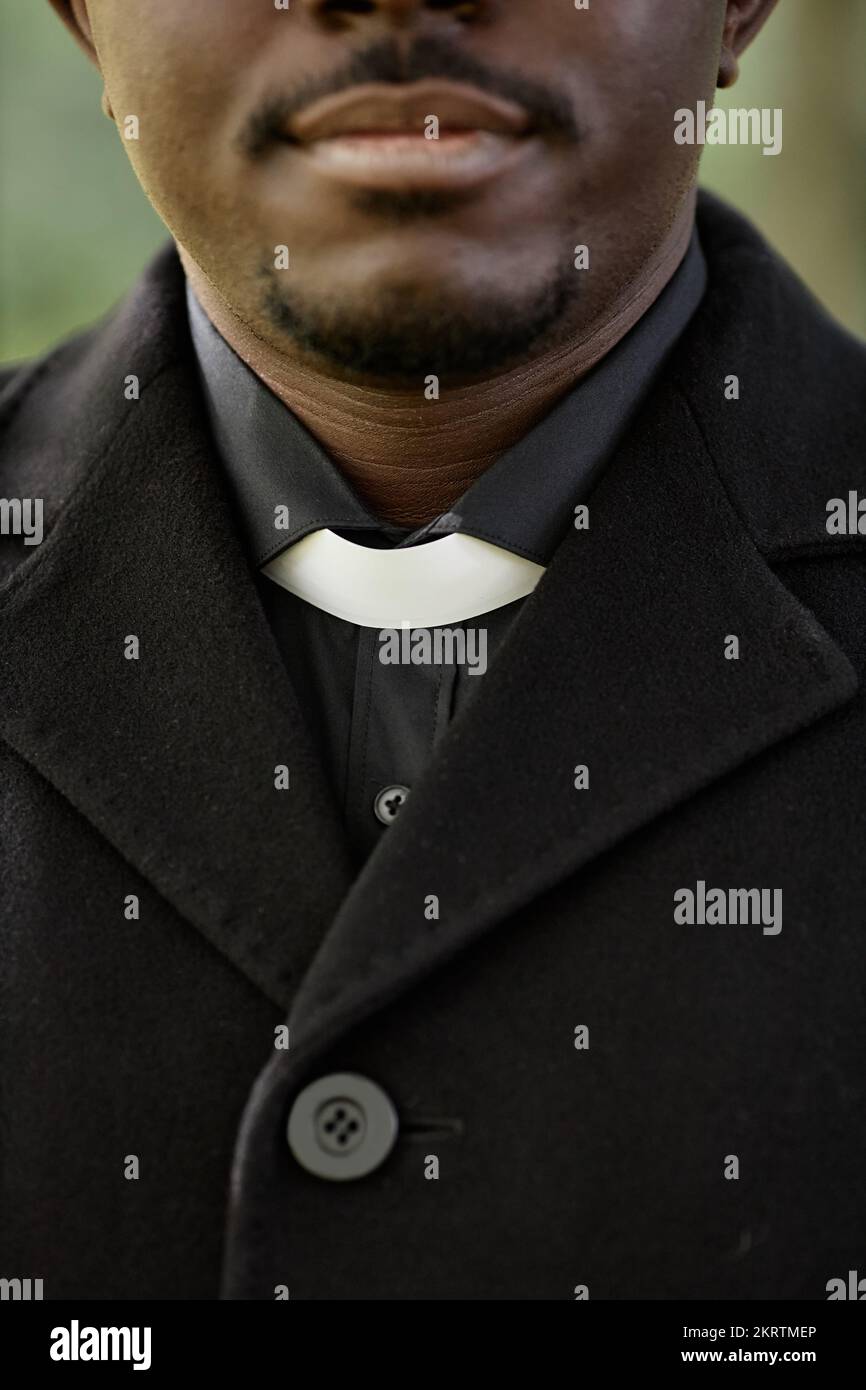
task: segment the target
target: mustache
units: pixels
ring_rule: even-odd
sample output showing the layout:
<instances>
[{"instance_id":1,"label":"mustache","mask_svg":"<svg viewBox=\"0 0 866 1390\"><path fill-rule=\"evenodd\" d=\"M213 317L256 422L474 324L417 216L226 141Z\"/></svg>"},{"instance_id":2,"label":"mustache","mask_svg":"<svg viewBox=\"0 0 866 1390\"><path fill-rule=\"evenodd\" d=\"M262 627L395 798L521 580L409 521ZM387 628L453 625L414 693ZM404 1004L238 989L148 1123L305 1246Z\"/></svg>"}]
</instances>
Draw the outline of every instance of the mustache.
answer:
<instances>
[{"instance_id":1,"label":"mustache","mask_svg":"<svg viewBox=\"0 0 866 1390\"><path fill-rule=\"evenodd\" d=\"M394 39L384 39L354 53L346 63L329 75L307 79L291 92L269 94L250 116L237 141L243 153L254 158L261 156L272 143L285 140L286 122L313 101L342 92L364 83L407 83L427 78L440 78L471 83L482 90L518 103L528 111L534 131L577 141L581 134L568 96L521 74L496 68L443 38L416 38L407 49Z\"/></svg>"}]
</instances>

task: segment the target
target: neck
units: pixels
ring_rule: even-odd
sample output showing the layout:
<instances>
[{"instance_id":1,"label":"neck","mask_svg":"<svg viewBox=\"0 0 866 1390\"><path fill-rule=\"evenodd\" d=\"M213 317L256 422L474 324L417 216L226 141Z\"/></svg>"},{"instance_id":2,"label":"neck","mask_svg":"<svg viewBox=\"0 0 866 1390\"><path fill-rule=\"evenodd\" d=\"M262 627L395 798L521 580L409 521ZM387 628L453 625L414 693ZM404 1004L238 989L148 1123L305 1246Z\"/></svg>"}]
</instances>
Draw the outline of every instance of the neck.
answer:
<instances>
[{"instance_id":1,"label":"neck","mask_svg":"<svg viewBox=\"0 0 866 1390\"><path fill-rule=\"evenodd\" d=\"M690 200L662 245L599 322L586 333L494 377L446 392L435 405L436 429L430 429L430 407L419 408L417 388L366 387L344 381L280 351L256 335L234 312L183 248L179 249L188 278L207 315L233 349L320 443L373 514L397 526L417 527L446 511L494 461L525 434L630 331L662 291L683 259L691 233L695 204Z\"/></svg>"}]
</instances>

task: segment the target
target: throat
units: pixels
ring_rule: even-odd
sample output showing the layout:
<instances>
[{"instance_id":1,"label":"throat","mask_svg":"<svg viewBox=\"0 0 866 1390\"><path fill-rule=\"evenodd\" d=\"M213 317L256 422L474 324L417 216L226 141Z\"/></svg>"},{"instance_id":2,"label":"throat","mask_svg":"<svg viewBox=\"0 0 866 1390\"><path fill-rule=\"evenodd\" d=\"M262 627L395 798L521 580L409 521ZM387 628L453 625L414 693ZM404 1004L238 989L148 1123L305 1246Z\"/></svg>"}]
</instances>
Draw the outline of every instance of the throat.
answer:
<instances>
[{"instance_id":1,"label":"throat","mask_svg":"<svg viewBox=\"0 0 866 1390\"><path fill-rule=\"evenodd\" d=\"M397 463L383 463L332 448L331 455L356 493L371 513L394 526L413 530L450 511L471 485L497 459L496 451L444 460L423 443L410 439L398 450L401 458L412 457L413 463L407 468Z\"/></svg>"},{"instance_id":2,"label":"throat","mask_svg":"<svg viewBox=\"0 0 866 1390\"><path fill-rule=\"evenodd\" d=\"M447 391L438 399L426 399L418 390L362 387L316 373L295 362L281 364L280 374L270 374L269 365L261 361L255 369L272 391L284 401L331 458L371 514L392 525L414 529L451 510L471 485L502 455L533 428L609 348L598 346L596 350L564 349L521 366L498 377Z\"/></svg>"},{"instance_id":3,"label":"throat","mask_svg":"<svg viewBox=\"0 0 866 1390\"><path fill-rule=\"evenodd\" d=\"M292 410L330 456L370 513L391 525L413 529L450 510L492 463L527 431L544 408L525 400L519 409L504 409L499 392L494 399L471 398L419 404L417 393L378 395L366 400L311 397L297 390L292 397Z\"/></svg>"}]
</instances>

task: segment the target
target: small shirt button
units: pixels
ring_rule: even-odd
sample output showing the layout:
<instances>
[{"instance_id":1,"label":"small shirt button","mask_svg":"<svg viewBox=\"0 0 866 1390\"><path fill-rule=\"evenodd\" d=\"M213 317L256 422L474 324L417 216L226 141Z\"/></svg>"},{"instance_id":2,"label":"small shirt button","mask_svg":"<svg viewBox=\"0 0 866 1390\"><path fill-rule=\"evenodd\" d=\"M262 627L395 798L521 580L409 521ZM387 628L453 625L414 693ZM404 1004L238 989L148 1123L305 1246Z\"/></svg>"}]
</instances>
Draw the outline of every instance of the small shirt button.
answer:
<instances>
[{"instance_id":1,"label":"small shirt button","mask_svg":"<svg viewBox=\"0 0 866 1390\"><path fill-rule=\"evenodd\" d=\"M395 1143L399 1126L395 1109L385 1092L371 1081L357 1074L339 1073L324 1077L310 1084L296 1097L288 1119L287 1136L290 1149L297 1161L308 1171L321 1178L340 1181L361 1178L379 1166L387 1156Z\"/></svg>"},{"instance_id":2,"label":"small shirt button","mask_svg":"<svg viewBox=\"0 0 866 1390\"><path fill-rule=\"evenodd\" d=\"M377 794L374 801L374 811L377 818L382 824L389 825L396 819L399 812L409 795L409 788L399 784L395 784L386 787Z\"/></svg>"}]
</instances>

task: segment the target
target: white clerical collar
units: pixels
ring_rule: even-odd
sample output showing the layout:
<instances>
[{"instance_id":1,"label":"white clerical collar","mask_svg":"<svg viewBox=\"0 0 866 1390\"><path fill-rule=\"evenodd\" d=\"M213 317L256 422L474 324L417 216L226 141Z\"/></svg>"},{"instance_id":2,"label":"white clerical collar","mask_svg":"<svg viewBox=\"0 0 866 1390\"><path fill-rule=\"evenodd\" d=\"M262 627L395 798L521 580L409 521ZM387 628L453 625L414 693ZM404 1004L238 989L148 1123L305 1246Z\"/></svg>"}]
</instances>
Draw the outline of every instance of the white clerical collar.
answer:
<instances>
[{"instance_id":1,"label":"white clerical collar","mask_svg":"<svg viewBox=\"0 0 866 1390\"><path fill-rule=\"evenodd\" d=\"M416 546L383 550L355 544L326 529L309 534L264 566L262 572L283 588L324 611L360 626L380 629L440 627L464 621L499 608L533 592L545 568L504 549L465 534L454 534Z\"/></svg>"}]
</instances>

